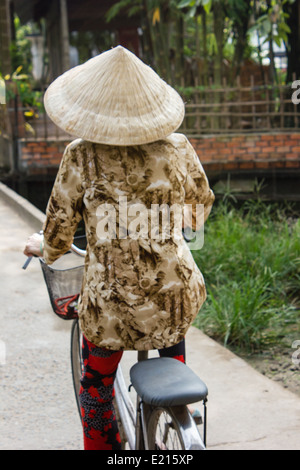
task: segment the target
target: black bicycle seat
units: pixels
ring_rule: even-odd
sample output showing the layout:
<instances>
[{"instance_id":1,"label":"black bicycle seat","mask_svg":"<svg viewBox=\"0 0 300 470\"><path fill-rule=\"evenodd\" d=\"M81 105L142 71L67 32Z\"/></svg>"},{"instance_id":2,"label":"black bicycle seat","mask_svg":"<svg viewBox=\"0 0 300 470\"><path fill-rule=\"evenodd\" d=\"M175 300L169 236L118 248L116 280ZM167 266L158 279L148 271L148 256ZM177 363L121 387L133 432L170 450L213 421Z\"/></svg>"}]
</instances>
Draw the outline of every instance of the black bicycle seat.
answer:
<instances>
[{"instance_id":1,"label":"black bicycle seat","mask_svg":"<svg viewBox=\"0 0 300 470\"><path fill-rule=\"evenodd\" d=\"M154 358L139 362L132 367L130 371L131 382L137 393L145 403L157 406L177 406L189 404L204 400L208 394L208 390L204 382L187 366L178 360L170 358Z\"/></svg>"}]
</instances>

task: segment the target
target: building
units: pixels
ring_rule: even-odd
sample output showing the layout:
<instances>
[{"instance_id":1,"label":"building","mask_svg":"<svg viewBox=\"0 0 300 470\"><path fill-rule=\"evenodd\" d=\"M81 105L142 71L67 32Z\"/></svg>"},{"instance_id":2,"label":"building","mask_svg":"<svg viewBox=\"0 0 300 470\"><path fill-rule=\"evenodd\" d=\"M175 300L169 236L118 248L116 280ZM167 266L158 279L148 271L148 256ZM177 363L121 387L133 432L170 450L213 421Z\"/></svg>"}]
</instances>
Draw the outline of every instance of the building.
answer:
<instances>
[{"instance_id":1,"label":"building","mask_svg":"<svg viewBox=\"0 0 300 470\"><path fill-rule=\"evenodd\" d=\"M254 81L254 75L247 66L247 84L238 84L234 92L224 87L216 92L223 98L216 101L213 95L214 89L193 91L193 97L186 97L186 117L182 130L192 141L213 185L228 189L227 183L230 177L231 190L245 198L253 195L254 181L263 182L264 191L269 199L281 199L300 200L299 180L300 172L300 107L292 101L293 90L289 87L269 89ZM11 73L10 43L14 36L14 14L18 15L22 23L33 21L42 25L48 54L48 70L42 81L43 88L63 72L78 63L78 50L72 46L72 39L83 34L108 34L107 48L120 44L132 50L143 58L143 37L141 33L141 18L124 16L107 23L106 15L110 7L118 2L109 0L0 0L0 65L3 74ZM25 131L23 110L17 98L6 107L0 105L0 169L5 177L1 179L44 210L65 146L72 138L60 131L44 113L33 123L34 135ZM38 34L31 38L37 80L41 75L40 63L44 50ZM101 52L101 50L90 50L91 54Z\"/></svg>"},{"instance_id":2,"label":"building","mask_svg":"<svg viewBox=\"0 0 300 470\"><path fill-rule=\"evenodd\" d=\"M139 56L140 48L138 29L139 25L139 18L135 17L113 20L107 23L105 16L109 10L117 1L103 0L0 0L0 70L4 76L14 72L11 59L10 44L15 39L14 16L18 16L22 24L33 22L40 26L41 34L35 34L30 37L32 48L33 75L42 91L59 75L78 63L78 53L70 42L71 37L85 33L99 34L105 31L109 36L108 48L121 43ZM44 114L32 124L35 134L35 138L30 134L26 133L24 113L19 99L8 103L6 107L0 105L0 175L10 173L9 181L13 180L14 189L20 189L24 196L28 195L29 187L34 191L34 181L41 179L51 186L61 157L61 153L69 137L62 133ZM27 154L31 147L33 158L32 165L27 158ZM0 89L1 97L4 93L2 85ZM91 55L102 51L91 51ZM47 67L44 62L47 55Z\"/></svg>"}]
</instances>

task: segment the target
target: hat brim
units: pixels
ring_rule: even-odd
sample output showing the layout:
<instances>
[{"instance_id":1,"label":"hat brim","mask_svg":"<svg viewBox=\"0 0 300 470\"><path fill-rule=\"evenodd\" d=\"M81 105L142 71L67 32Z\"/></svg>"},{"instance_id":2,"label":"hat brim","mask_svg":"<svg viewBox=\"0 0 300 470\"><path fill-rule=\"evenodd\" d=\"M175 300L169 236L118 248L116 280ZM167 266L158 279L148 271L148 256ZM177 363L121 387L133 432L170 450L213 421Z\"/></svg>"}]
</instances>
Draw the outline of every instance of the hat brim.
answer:
<instances>
[{"instance_id":1,"label":"hat brim","mask_svg":"<svg viewBox=\"0 0 300 470\"><path fill-rule=\"evenodd\" d=\"M120 77L109 77L109 69L106 79L104 65L100 63L104 54L70 70L61 76L52 83L46 92L44 100L46 112L55 124L67 133L75 137L97 143L120 146L141 145L163 139L174 132L180 127L185 113L184 104L179 94L172 87L167 84L149 67L136 58L130 60L134 61L134 71L132 80L126 77L127 85L122 82L122 69L120 65ZM134 74L137 66L142 67L142 79L146 78L143 85L140 75L136 79L136 87ZM125 96L127 87L132 96ZM136 61L143 65L138 65Z\"/></svg>"}]
</instances>

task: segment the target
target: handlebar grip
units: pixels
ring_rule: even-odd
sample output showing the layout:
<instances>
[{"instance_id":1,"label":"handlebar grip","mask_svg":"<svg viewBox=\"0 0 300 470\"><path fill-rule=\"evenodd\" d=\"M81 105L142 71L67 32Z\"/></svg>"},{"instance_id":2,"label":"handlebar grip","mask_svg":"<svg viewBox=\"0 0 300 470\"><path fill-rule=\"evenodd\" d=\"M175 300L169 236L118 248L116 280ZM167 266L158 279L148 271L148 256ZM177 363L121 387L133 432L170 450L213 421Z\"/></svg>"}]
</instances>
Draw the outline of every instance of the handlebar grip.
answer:
<instances>
[{"instance_id":1,"label":"handlebar grip","mask_svg":"<svg viewBox=\"0 0 300 470\"><path fill-rule=\"evenodd\" d=\"M28 258L22 268L24 270L26 270L32 260L32 257L28 257Z\"/></svg>"}]
</instances>

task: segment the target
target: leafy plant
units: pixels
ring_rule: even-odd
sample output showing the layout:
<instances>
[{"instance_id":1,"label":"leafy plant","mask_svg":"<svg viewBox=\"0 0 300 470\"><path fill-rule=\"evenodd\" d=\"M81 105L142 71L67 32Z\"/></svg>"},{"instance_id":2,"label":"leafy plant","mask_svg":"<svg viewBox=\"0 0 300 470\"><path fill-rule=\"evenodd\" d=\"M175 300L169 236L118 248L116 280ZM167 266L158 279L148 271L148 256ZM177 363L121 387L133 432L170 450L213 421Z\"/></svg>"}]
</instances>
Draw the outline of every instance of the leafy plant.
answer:
<instances>
[{"instance_id":1,"label":"leafy plant","mask_svg":"<svg viewBox=\"0 0 300 470\"><path fill-rule=\"evenodd\" d=\"M43 111L42 92L34 90L30 79L29 75L22 73L23 69L22 65L15 70L12 75L6 75L4 79L6 83L6 87L7 101L14 99L18 95L20 98L21 102L24 107L29 107L41 112Z\"/></svg>"},{"instance_id":2,"label":"leafy plant","mask_svg":"<svg viewBox=\"0 0 300 470\"><path fill-rule=\"evenodd\" d=\"M209 13L211 9L213 1L214 0L181 0L178 4L177 6L179 9L188 8L188 16L193 17L195 16L199 7L203 7L207 13Z\"/></svg>"},{"instance_id":3,"label":"leafy plant","mask_svg":"<svg viewBox=\"0 0 300 470\"><path fill-rule=\"evenodd\" d=\"M36 133L30 123L33 119L39 118L39 114L44 112L43 97L43 93L38 90L34 90L31 83L30 78L27 74L22 73L23 69L23 66L19 66L12 75L7 75L2 78L5 84L6 103L7 103L17 98L19 98L23 107L24 122L25 130L33 134ZM1 73L0 78L1 79Z\"/></svg>"},{"instance_id":4,"label":"leafy plant","mask_svg":"<svg viewBox=\"0 0 300 470\"><path fill-rule=\"evenodd\" d=\"M273 49L273 43L289 45L291 29L289 25L290 13L286 6L293 4L296 0L136 0L121 0L113 4L106 16L107 22L124 13L128 16L139 15L143 32L143 42L145 58L167 81L175 86L182 86L182 76L191 76L186 81L186 86L192 86L201 83L206 86L211 77L214 83L221 84L226 72L229 83L233 83L235 78L239 73L244 59L251 58L258 61L262 67L263 56L262 45L264 41L269 43L268 52L271 63L270 77L274 82L278 80L278 75L275 65ZM254 34L258 39L257 47L251 39Z\"/></svg>"},{"instance_id":5,"label":"leafy plant","mask_svg":"<svg viewBox=\"0 0 300 470\"><path fill-rule=\"evenodd\" d=\"M252 350L261 347L268 342L278 340L289 323L299 328L300 280L300 220L290 207L283 208L277 204L268 204L260 200L247 202L238 210L228 200L219 203L213 210L211 217L207 222L204 249L193 254L206 280L208 297L195 322L197 326L226 345Z\"/></svg>"}]
</instances>

